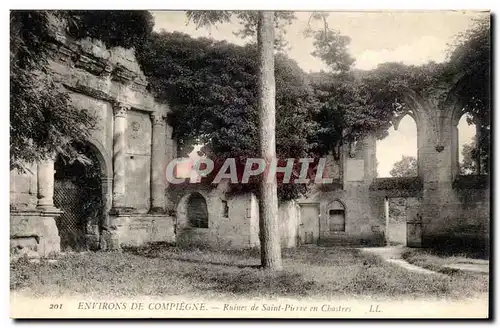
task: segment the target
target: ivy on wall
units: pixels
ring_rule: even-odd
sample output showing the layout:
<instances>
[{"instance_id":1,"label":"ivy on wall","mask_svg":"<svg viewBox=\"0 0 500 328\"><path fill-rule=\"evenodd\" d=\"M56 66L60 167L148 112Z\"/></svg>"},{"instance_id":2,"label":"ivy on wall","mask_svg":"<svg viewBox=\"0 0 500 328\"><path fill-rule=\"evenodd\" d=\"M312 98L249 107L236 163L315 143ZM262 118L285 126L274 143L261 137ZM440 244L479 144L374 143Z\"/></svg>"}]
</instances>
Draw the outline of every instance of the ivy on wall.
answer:
<instances>
[{"instance_id":1,"label":"ivy on wall","mask_svg":"<svg viewBox=\"0 0 500 328\"><path fill-rule=\"evenodd\" d=\"M153 32L154 20L150 11L55 11L54 14L66 20L68 33L76 38L90 37L101 40L108 47L134 48L139 63L149 82L149 90L162 102L168 101L174 114L170 119L175 129L174 134L184 152L189 152L193 144L200 143L207 145L202 150L207 156L241 158L255 156L257 143L256 76L257 69L256 50L253 44L243 47L203 38L195 39L183 33ZM451 56L455 65L431 63L420 67L391 63L386 63L369 72L348 72L343 75L325 74L318 76L304 73L296 63L281 53L276 58L277 151L280 158L310 156L318 156L332 148L329 142L338 137L346 126L351 127L352 133L384 127L389 123L395 105L403 92L409 89L421 94L432 93L432 87L458 69L462 56ZM46 42L47 11L22 12L15 17L21 17L18 34L11 34L11 59L17 66L11 67L11 85L41 85L42 90L36 92L48 97L34 97L31 90L19 87L25 94L19 95L11 124L11 146L15 159L37 160L38 154L48 151L42 147L31 147L28 140L33 140L33 133L17 138L17 132L34 131L22 117L30 117L39 122L41 117L51 116L41 122L47 122L47 126L35 140L35 146L51 145L59 152L62 138L81 140L92 126L92 118L79 116L77 111L62 111L57 108L71 108L66 98L55 91L54 87L43 89L43 84L29 83L30 71L23 68L19 63L43 63L43 53L35 50ZM481 59L479 68L484 71L489 57L482 56L487 47L483 37L490 26L484 22L476 32L467 34L457 49ZM396 182L376 182L376 189L421 189L421 181L404 179ZM281 185L281 195L291 199L298 197L303 191L292 185ZM29 113L27 103L40 105L40 113ZM58 131L55 138L50 139L51 124L55 124ZM75 117L68 116L60 117L57 113L74 113ZM319 114L329 114L332 123ZM477 93L474 88L465 98ZM471 53L464 50L477 49Z\"/></svg>"},{"instance_id":2,"label":"ivy on wall","mask_svg":"<svg viewBox=\"0 0 500 328\"><path fill-rule=\"evenodd\" d=\"M397 177L393 178L378 178L374 181L370 187L371 190L398 190L419 191L423 189L423 183L419 177Z\"/></svg>"}]
</instances>

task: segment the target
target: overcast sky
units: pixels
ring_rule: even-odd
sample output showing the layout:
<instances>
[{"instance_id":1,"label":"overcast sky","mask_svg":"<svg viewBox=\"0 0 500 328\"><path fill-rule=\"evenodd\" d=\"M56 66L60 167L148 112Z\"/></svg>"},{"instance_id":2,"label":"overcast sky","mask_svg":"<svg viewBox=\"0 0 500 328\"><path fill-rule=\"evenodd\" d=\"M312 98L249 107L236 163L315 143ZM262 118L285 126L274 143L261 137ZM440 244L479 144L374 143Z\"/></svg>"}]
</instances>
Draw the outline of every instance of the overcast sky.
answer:
<instances>
[{"instance_id":1,"label":"overcast sky","mask_svg":"<svg viewBox=\"0 0 500 328\"><path fill-rule=\"evenodd\" d=\"M356 60L355 67L361 69L374 69L379 63L396 61L401 63L419 65L430 61L443 62L446 58L447 50L457 34L466 30L474 18L484 14L476 12L454 11L433 12L331 12L328 19L329 27L351 38L349 50ZM416 156L416 126L411 118L407 117L401 122L398 132L390 128L388 137L377 143L378 177L389 176L389 172L395 162L401 159L402 155ZM186 13L178 11L154 11L155 30L180 31L196 37L203 36L242 45L247 41L233 35L233 31L237 30L239 26L237 22L220 24L216 27L196 29L194 24L187 24ZM325 68L321 61L310 54L313 50L312 40L304 36L311 12L296 12L297 20L287 28L287 38L290 48L287 53L306 71L318 71ZM467 125L464 119L459 125L460 145L470 142L475 133L475 127ZM313 22L311 28L320 27L320 22Z\"/></svg>"}]
</instances>

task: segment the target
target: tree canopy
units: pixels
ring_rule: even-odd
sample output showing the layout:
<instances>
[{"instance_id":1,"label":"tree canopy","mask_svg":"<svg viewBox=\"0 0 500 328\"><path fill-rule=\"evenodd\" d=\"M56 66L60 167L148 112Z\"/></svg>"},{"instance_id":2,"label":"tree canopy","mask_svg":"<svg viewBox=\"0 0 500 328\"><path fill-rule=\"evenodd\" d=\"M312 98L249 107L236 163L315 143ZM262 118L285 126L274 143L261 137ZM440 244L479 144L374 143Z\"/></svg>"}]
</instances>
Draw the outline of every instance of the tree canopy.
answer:
<instances>
[{"instance_id":1,"label":"tree canopy","mask_svg":"<svg viewBox=\"0 0 500 328\"><path fill-rule=\"evenodd\" d=\"M360 137L367 133L372 133L381 138L385 137L393 117L411 109L411 105L405 102L406 94L413 93L424 98L438 94L443 83L453 87L446 92L440 97L451 97L458 100L454 105L463 108L467 114L469 124L476 124L480 127L478 136L480 148L471 153L474 158L481 157L481 172L489 172L490 136L490 27L490 17L485 17L475 21L470 29L456 37L456 42L450 46L448 60L440 64L432 62L418 66L399 63L384 63L369 71L358 71L351 69L339 73L339 64L332 65L328 59L345 58L335 53L328 53L328 46L317 49L316 53L330 68L331 72L321 72L313 77L314 89L320 104L320 111L316 119L319 125L315 138L320 151L333 151L344 143ZM350 61L345 59L344 66L348 68ZM348 39L340 37L340 45Z\"/></svg>"},{"instance_id":2,"label":"tree canopy","mask_svg":"<svg viewBox=\"0 0 500 328\"><path fill-rule=\"evenodd\" d=\"M53 154L58 153L74 158L78 157L78 153L73 146L73 141L84 139L89 136L91 130L95 123L95 118L86 111L77 110L71 104L68 94L61 85L54 80L47 67L48 63L49 49L47 45L50 39L50 17L48 13L43 11L11 11L10 55L10 167L22 170L26 168L27 164L46 159Z\"/></svg>"},{"instance_id":3,"label":"tree canopy","mask_svg":"<svg viewBox=\"0 0 500 328\"><path fill-rule=\"evenodd\" d=\"M480 168L477 167L477 163L476 159L478 155L478 150L476 146L476 138L473 138L472 143L464 144L461 151L463 158L460 164L460 175L484 174L488 174L488 163L489 157L481 156L480 163Z\"/></svg>"},{"instance_id":4,"label":"tree canopy","mask_svg":"<svg viewBox=\"0 0 500 328\"><path fill-rule=\"evenodd\" d=\"M234 32L233 34L244 39L250 39L255 42L256 40L258 16L258 11L218 11L210 10L208 11L200 10L194 11L186 11L188 22L192 22L196 24L197 28L204 27L210 28L214 24L230 22L232 18L236 18L242 27ZM296 17L294 13L289 11L274 11L275 21L275 27L277 32L275 35L275 48L278 50L284 50L288 44L286 37L286 26L290 25Z\"/></svg>"},{"instance_id":5,"label":"tree canopy","mask_svg":"<svg viewBox=\"0 0 500 328\"><path fill-rule=\"evenodd\" d=\"M275 74L276 78L276 118L277 124L276 131L277 153L279 158L296 158L304 156L317 157L328 153L330 146L323 143L330 143L331 132L329 127L325 128L321 127L322 119L320 111L322 106L309 77L296 64L282 53L276 56ZM256 135L257 127L255 80L242 85L251 86L250 93L252 100L245 102L247 109L240 107L247 116L251 113L250 119L246 117L239 122L245 127L243 133L233 133L236 128L234 118L229 127L223 126L223 130L219 130L221 118L216 124L210 124L210 128L215 130L209 134L201 134L201 142L205 144L204 150L220 155L232 157L245 157L257 153L258 140ZM312 14L311 19L322 20L325 28L317 31L307 31L313 37L316 50L312 54L324 60L331 66L333 71L343 73L348 70L354 61L347 51L347 46L350 39L329 28L326 20L327 14ZM188 18L196 23L198 27L230 21L235 15L243 25L243 29L235 33L244 37L253 37L256 31L257 21L257 13L252 11L242 12L221 11L217 12L203 12L196 11L187 13ZM275 12L276 29L278 33L276 40L275 47L279 52L285 49L284 35L286 31L284 27L296 17L291 12ZM301 192L306 190L303 185L279 185L281 199L297 198ZM252 59L251 64L253 68L249 73L256 74L256 48L250 44L245 47L247 53L246 58ZM183 127L182 130L194 131L192 129ZM177 120L175 125L185 120ZM187 115L185 109L181 115ZM235 112L241 116L241 112ZM192 122L198 126L201 124ZM234 138L239 135L239 139Z\"/></svg>"},{"instance_id":6,"label":"tree canopy","mask_svg":"<svg viewBox=\"0 0 500 328\"><path fill-rule=\"evenodd\" d=\"M418 170L417 159L413 156L407 156L403 155L401 160L395 163L394 164L393 168L389 172L392 177L414 177L418 175L417 168Z\"/></svg>"},{"instance_id":7,"label":"tree canopy","mask_svg":"<svg viewBox=\"0 0 500 328\"><path fill-rule=\"evenodd\" d=\"M460 104L466 113L468 124L474 124L479 127L479 132L477 136L479 148L472 154L474 158L481 157L481 172L489 172L490 166L491 140L490 142L491 134L490 128L491 122L491 76L490 72L491 68L491 18L488 16L476 20L470 29L458 35L449 56L448 67L452 73L458 74L462 77L458 82L455 92Z\"/></svg>"},{"instance_id":8,"label":"tree canopy","mask_svg":"<svg viewBox=\"0 0 500 328\"><path fill-rule=\"evenodd\" d=\"M236 158L243 162L246 158L258 158L257 73L257 54L255 45L251 44L243 47L203 38L194 39L185 34L161 32L153 35L143 49L149 49L138 54L138 58L150 83L151 88L159 98L169 102L173 111L169 119L174 129L174 134L183 155L190 153L196 144L203 144L202 153L214 159ZM312 92L302 71L295 62L282 54L277 54L275 68L276 80L276 116L277 126L276 133L277 153L279 158L296 158L307 155L309 151L308 135L314 124L310 117L312 109Z\"/></svg>"}]
</instances>

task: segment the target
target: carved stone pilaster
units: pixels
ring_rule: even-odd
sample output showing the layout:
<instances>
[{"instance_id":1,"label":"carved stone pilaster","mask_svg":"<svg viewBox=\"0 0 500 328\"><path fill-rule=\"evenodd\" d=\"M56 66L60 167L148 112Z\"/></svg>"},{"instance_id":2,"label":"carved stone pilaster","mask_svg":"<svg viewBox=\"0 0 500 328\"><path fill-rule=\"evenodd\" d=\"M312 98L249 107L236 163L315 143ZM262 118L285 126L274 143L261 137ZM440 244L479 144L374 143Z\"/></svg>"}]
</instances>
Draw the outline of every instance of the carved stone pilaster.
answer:
<instances>
[{"instance_id":1,"label":"carved stone pilaster","mask_svg":"<svg viewBox=\"0 0 500 328\"><path fill-rule=\"evenodd\" d=\"M120 208L125 206L126 181L125 170L125 164L126 140L125 136L127 124L127 112L131 107L125 103L115 102L113 106L114 116L113 145L113 191L112 208Z\"/></svg>"},{"instance_id":2,"label":"carved stone pilaster","mask_svg":"<svg viewBox=\"0 0 500 328\"><path fill-rule=\"evenodd\" d=\"M164 159L165 161L166 134L166 130L164 116L158 113L151 113L150 116L152 124L151 157L151 179L150 183L151 191L151 203L150 212L165 212L165 179L163 169L165 166Z\"/></svg>"},{"instance_id":3,"label":"carved stone pilaster","mask_svg":"<svg viewBox=\"0 0 500 328\"><path fill-rule=\"evenodd\" d=\"M116 119L118 117L122 117L126 118L127 114L127 113L130 109L131 108L130 105L120 102L115 102L113 105L113 113Z\"/></svg>"},{"instance_id":4,"label":"carved stone pilaster","mask_svg":"<svg viewBox=\"0 0 500 328\"><path fill-rule=\"evenodd\" d=\"M163 126L165 125L165 118L163 115L156 113L150 113L150 117L152 124L152 125L156 125Z\"/></svg>"},{"instance_id":5,"label":"carved stone pilaster","mask_svg":"<svg viewBox=\"0 0 500 328\"><path fill-rule=\"evenodd\" d=\"M55 156L53 155L47 159L38 163L37 168L37 208L46 211L50 211L55 210L53 201L54 191L54 176L55 172L54 168Z\"/></svg>"}]
</instances>

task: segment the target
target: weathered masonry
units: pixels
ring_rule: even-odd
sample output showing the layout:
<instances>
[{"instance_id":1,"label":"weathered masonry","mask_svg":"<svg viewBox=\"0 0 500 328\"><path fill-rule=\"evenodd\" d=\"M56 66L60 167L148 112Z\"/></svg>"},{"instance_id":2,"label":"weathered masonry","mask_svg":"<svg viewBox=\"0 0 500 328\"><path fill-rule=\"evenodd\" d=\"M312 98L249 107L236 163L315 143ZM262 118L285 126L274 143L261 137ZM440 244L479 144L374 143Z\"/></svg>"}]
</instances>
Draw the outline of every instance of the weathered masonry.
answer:
<instances>
[{"instance_id":1,"label":"weathered masonry","mask_svg":"<svg viewBox=\"0 0 500 328\"><path fill-rule=\"evenodd\" d=\"M77 41L69 38L62 28L54 28L53 53L50 65L54 75L66 88L75 106L95 113L98 117L98 126L90 139L82 142L81 151L94 161L93 166L85 167L76 163L66 163L56 154L48 161L34 165L26 175L11 171L11 247L14 251L18 249L30 249L44 255L62 250L102 249L117 248L121 244L139 242L174 241L174 218L166 214L164 163L170 160L176 151L176 145L171 138L172 128L166 124L165 117L169 110L166 105L157 103L146 90L147 83L135 59L133 49L114 48L109 50L100 42L87 39Z\"/></svg>"},{"instance_id":2,"label":"weathered masonry","mask_svg":"<svg viewBox=\"0 0 500 328\"><path fill-rule=\"evenodd\" d=\"M99 125L90 139L81 142L80 149L94 164L89 166L66 162L56 154L48 161L35 164L25 175L12 170L10 183L11 197L10 236L12 253L35 252L41 255L62 251L99 250L116 249L122 246L161 242L230 248L246 248L259 246L259 200L252 194L232 194L224 183L216 186L168 186L164 174L165 163L177 156L176 144L172 137L172 128L164 121L169 109L167 105L158 103L146 90L146 80L135 58L133 49L107 48L99 41L70 39L62 29L55 29L51 65L54 76L63 84L77 107L97 113ZM462 83L458 76L456 82L436 89L435 93L423 99L408 92L408 114L416 121L418 133L418 176L413 178L376 178L376 139L370 136L339 149L339 158L327 157L327 175L335 180L332 184L318 186L296 201L280 204L279 217L282 247L310 244L329 246L344 245L385 245L390 233L389 207L395 205L397 212L398 234L397 241L411 246L450 245L485 247L489 243L490 203L489 177L480 175L460 176L458 168L458 140L457 125L463 113L453 95Z\"/></svg>"}]
</instances>

